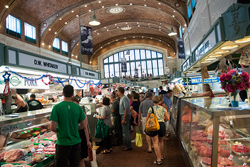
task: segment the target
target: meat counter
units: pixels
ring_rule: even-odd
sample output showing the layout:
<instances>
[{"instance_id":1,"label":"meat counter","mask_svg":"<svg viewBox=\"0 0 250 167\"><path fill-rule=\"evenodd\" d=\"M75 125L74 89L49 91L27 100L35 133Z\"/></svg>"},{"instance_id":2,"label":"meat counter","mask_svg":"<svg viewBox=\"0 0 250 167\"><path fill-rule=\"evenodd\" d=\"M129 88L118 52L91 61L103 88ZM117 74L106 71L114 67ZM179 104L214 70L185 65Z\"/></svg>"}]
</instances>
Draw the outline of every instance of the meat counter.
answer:
<instances>
[{"instance_id":1,"label":"meat counter","mask_svg":"<svg viewBox=\"0 0 250 167\"><path fill-rule=\"evenodd\" d=\"M240 107L229 107L229 100L224 97L216 97L214 98L197 98L181 99L180 105L181 109L179 131L179 137L191 165L195 167L209 167L207 166L216 167L246 167L250 166L250 112L248 103L240 102Z\"/></svg>"},{"instance_id":2,"label":"meat counter","mask_svg":"<svg viewBox=\"0 0 250 167\"><path fill-rule=\"evenodd\" d=\"M50 124L49 117L51 113L51 108L47 108L39 110L31 111L16 114L6 115L0 117L0 166L12 166L10 167L19 166L32 166L41 167L49 165L53 162L53 156L55 152L55 146L54 142L56 139L56 134L50 131Z\"/></svg>"}]
</instances>

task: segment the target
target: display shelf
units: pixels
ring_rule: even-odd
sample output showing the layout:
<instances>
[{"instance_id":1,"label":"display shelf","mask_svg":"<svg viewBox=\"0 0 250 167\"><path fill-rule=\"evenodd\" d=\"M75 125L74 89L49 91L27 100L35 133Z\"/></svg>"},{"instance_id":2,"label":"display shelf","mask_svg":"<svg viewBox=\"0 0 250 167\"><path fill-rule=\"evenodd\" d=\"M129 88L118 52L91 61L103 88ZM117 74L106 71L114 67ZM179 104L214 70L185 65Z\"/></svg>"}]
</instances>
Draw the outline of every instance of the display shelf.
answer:
<instances>
[{"instance_id":1,"label":"display shelf","mask_svg":"<svg viewBox=\"0 0 250 167\"><path fill-rule=\"evenodd\" d=\"M250 118L249 105L246 103L240 103L240 107L235 111L233 107L228 109L229 103L228 99L221 97L217 97L215 98L196 98L180 99L180 103L178 110L181 111L179 115L179 130L179 137L186 153L192 166L196 167L205 166L209 166L216 167L221 165L228 166L239 166L245 164L250 165L246 160L250 158L250 131L249 126ZM232 156L232 160L230 160L230 156ZM238 147L237 142L240 143Z\"/></svg>"}]
</instances>

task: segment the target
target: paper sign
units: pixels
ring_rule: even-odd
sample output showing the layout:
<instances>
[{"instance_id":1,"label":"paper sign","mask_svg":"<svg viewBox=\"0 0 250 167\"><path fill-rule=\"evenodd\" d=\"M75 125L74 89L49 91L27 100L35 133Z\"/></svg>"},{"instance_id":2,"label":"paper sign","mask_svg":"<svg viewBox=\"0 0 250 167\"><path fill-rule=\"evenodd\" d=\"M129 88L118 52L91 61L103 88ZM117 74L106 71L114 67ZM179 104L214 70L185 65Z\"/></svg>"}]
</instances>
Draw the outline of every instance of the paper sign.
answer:
<instances>
[{"instance_id":1,"label":"paper sign","mask_svg":"<svg viewBox=\"0 0 250 167\"><path fill-rule=\"evenodd\" d=\"M31 147L30 149L33 154L35 151L34 147Z\"/></svg>"},{"instance_id":2,"label":"paper sign","mask_svg":"<svg viewBox=\"0 0 250 167\"><path fill-rule=\"evenodd\" d=\"M243 145L242 144L238 144L237 146L239 149L243 149Z\"/></svg>"},{"instance_id":3,"label":"paper sign","mask_svg":"<svg viewBox=\"0 0 250 167\"><path fill-rule=\"evenodd\" d=\"M234 159L233 158L233 155L231 155L227 158L230 160Z\"/></svg>"}]
</instances>

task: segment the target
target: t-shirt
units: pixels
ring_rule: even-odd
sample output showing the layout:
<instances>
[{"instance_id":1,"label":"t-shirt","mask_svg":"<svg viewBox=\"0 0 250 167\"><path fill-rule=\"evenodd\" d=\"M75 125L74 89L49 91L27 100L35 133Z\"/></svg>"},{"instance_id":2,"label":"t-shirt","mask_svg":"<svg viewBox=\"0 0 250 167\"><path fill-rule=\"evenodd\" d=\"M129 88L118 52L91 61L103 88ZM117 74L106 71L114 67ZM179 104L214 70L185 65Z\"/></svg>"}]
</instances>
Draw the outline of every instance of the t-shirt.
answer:
<instances>
[{"instance_id":1,"label":"t-shirt","mask_svg":"<svg viewBox=\"0 0 250 167\"><path fill-rule=\"evenodd\" d=\"M164 102L167 106L168 112L170 112L170 108L172 108L172 101L170 97L169 99L165 93L164 96Z\"/></svg>"},{"instance_id":2,"label":"t-shirt","mask_svg":"<svg viewBox=\"0 0 250 167\"><path fill-rule=\"evenodd\" d=\"M164 122L164 118L165 112L167 112L165 108L161 106L157 105L158 106L153 106L154 112L154 113L156 116L158 120L158 122ZM148 113L152 113L152 108L149 108Z\"/></svg>"},{"instance_id":3,"label":"t-shirt","mask_svg":"<svg viewBox=\"0 0 250 167\"><path fill-rule=\"evenodd\" d=\"M68 101L64 101L54 106L51 113L50 120L57 122L57 142L56 144L64 146L77 144L81 142L81 138L79 137L78 128L78 123L79 123L85 119L85 115L81 107L73 102Z\"/></svg>"},{"instance_id":4,"label":"t-shirt","mask_svg":"<svg viewBox=\"0 0 250 167\"><path fill-rule=\"evenodd\" d=\"M115 111L111 114L114 116L120 116L119 111L119 104L118 100L114 100L112 105L111 110L113 110Z\"/></svg>"},{"instance_id":5,"label":"t-shirt","mask_svg":"<svg viewBox=\"0 0 250 167\"><path fill-rule=\"evenodd\" d=\"M31 111L41 109L43 108L43 106L38 100L32 99L34 100L28 100L27 102L29 107L29 111Z\"/></svg>"},{"instance_id":6,"label":"t-shirt","mask_svg":"<svg viewBox=\"0 0 250 167\"><path fill-rule=\"evenodd\" d=\"M28 110L28 106L25 102L25 107L20 106L16 111L16 113L27 112Z\"/></svg>"},{"instance_id":7,"label":"t-shirt","mask_svg":"<svg viewBox=\"0 0 250 167\"><path fill-rule=\"evenodd\" d=\"M123 115L125 114L125 110L128 109L128 115L132 115L130 113L130 102L128 98L128 96L127 98L124 94L123 98L122 96L120 100L119 112L122 116Z\"/></svg>"},{"instance_id":8,"label":"t-shirt","mask_svg":"<svg viewBox=\"0 0 250 167\"><path fill-rule=\"evenodd\" d=\"M142 117L147 117L147 115L149 108L154 106L154 104L152 100L150 99L146 99L140 104L139 111L140 112L142 112Z\"/></svg>"},{"instance_id":9,"label":"t-shirt","mask_svg":"<svg viewBox=\"0 0 250 167\"><path fill-rule=\"evenodd\" d=\"M110 127L112 126L111 119L111 110L109 106L104 106L101 110L101 116L105 116L105 119L103 119L103 122Z\"/></svg>"},{"instance_id":10,"label":"t-shirt","mask_svg":"<svg viewBox=\"0 0 250 167\"><path fill-rule=\"evenodd\" d=\"M133 108L138 114L139 110L140 102L138 101L133 101L131 105L132 107L133 105Z\"/></svg>"},{"instance_id":11,"label":"t-shirt","mask_svg":"<svg viewBox=\"0 0 250 167\"><path fill-rule=\"evenodd\" d=\"M160 90L162 91L158 93L160 94L164 94L168 93L164 90Z\"/></svg>"}]
</instances>

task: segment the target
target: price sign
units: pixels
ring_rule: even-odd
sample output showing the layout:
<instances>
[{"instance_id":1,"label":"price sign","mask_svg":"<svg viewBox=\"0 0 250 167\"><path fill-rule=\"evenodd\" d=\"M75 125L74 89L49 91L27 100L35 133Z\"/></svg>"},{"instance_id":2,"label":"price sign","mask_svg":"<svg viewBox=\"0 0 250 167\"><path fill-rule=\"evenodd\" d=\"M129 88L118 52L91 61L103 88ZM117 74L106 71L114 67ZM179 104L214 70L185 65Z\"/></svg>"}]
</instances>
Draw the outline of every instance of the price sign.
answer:
<instances>
[{"instance_id":1,"label":"price sign","mask_svg":"<svg viewBox=\"0 0 250 167\"><path fill-rule=\"evenodd\" d=\"M39 147L40 149L44 148L44 147L40 142Z\"/></svg>"},{"instance_id":2,"label":"price sign","mask_svg":"<svg viewBox=\"0 0 250 167\"><path fill-rule=\"evenodd\" d=\"M242 144L238 144L237 146L239 149L243 149L243 145Z\"/></svg>"},{"instance_id":3,"label":"price sign","mask_svg":"<svg viewBox=\"0 0 250 167\"><path fill-rule=\"evenodd\" d=\"M26 163L29 164L32 162L32 158L33 157L29 156L25 158Z\"/></svg>"},{"instance_id":4,"label":"price sign","mask_svg":"<svg viewBox=\"0 0 250 167\"><path fill-rule=\"evenodd\" d=\"M233 155L231 155L227 158L230 160L234 159L233 158Z\"/></svg>"},{"instance_id":5,"label":"price sign","mask_svg":"<svg viewBox=\"0 0 250 167\"><path fill-rule=\"evenodd\" d=\"M33 154L35 151L34 147L31 147L30 149Z\"/></svg>"}]
</instances>

